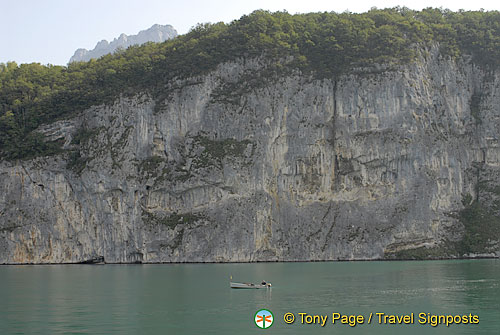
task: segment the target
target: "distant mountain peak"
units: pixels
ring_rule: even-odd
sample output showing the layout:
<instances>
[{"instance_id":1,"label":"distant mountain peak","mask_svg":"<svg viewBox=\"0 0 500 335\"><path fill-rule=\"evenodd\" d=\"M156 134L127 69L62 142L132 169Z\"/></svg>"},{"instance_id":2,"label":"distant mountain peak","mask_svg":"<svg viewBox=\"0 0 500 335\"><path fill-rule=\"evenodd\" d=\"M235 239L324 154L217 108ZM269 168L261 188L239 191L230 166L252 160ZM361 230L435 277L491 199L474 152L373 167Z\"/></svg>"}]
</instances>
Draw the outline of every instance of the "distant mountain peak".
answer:
<instances>
[{"instance_id":1,"label":"distant mountain peak","mask_svg":"<svg viewBox=\"0 0 500 335\"><path fill-rule=\"evenodd\" d=\"M115 52L119 48L125 49L132 45L140 45L149 42L163 42L166 40L174 38L178 35L177 31L170 25L163 25L155 24L148 29L140 31L137 35L131 35L129 36L123 33L117 38L110 42L106 40L102 40L97 43L94 49L90 50L82 48L77 49L74 54L70 59L69 62L87 61L93 58L98 58L104 55Z\"/></svg>"}]
</instances>

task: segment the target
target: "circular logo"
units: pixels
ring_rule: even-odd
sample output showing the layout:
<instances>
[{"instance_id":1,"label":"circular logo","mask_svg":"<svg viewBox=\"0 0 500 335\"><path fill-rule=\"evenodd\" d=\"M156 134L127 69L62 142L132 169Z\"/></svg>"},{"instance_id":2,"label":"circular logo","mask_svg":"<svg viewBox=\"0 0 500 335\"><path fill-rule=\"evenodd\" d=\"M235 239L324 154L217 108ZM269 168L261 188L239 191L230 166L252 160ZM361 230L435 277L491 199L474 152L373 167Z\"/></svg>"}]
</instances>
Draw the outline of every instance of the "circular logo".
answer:
<instances>
[{"instance_id":1,"label":"circular logo","mask_svg":"<svg viewBox=\"0 0 500 335\"><path fill-rule=\"evenodd\" d=\"M272 312L266 309L261 309L255 313L254 320L256 326L262 329L266 329L272 326L274 319Z\"/></svg>"}]
</instances>

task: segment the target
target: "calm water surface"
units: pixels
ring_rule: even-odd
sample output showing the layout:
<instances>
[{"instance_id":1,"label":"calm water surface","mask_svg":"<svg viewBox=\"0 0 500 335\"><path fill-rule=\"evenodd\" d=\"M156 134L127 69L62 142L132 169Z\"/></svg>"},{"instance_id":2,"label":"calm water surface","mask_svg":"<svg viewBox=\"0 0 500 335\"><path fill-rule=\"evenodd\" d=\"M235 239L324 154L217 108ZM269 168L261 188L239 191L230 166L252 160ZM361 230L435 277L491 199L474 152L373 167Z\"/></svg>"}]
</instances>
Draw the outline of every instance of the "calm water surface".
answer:
<instances>
[{"instance_id":1,"label":"calm water surface","mask_svg":"<svg viewBox=\"0 0 500 335\"><path fill-rule=\"evenodd\" d=\"M370 334L500 334L500 260L467 260L463 261L283 263L237 264L130 265L108 265L0 266L0 334L52 334L73 333L106 334ZM415 313L415 325L379 325L375 316L371 324L363 324L353 327L331 323L331 312L368 315L377 312L401 314ZM478 325L426 326L418 324L418 312L437 314L479 315ZM230 274L234 280L259 282L263 278L273 283L272 290L230 290L228 283ZM263 330L256 327L253 320L255 311L265 307L273 312L275 319L271 328ZM300 324L299 312L328 315L326 326ZM282 319L288 311L298 316L294 324L288 325Z\"/></svg>"}]
</instances>

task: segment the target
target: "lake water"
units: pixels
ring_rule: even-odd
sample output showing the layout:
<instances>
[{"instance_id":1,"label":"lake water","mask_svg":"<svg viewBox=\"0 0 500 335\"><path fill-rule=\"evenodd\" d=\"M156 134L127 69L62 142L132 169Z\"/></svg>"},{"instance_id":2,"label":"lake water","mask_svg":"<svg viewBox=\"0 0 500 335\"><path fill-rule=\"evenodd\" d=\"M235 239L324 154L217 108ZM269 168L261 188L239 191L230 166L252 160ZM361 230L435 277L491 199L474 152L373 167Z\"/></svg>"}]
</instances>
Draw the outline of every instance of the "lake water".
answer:
<instances>
[{"instance_id":1,"label":"lake water","mask_svg":"<svg viewBox=\"0 0 500 335\"><path fill-rule=\"evenodd\" d=\"M125 265L96 265L0 266L0 334L51 334L74 333L105 334L385 334L500 334L500 260L458 260L453 261L281 263L231 264ZM479 324L423 325L419 323L418 313L437 315L477 315ZM247 281L260 282L263 278L273 283L272 290L236 290L228 288L230 274L234 281ZM376 313L407 315L414 313L413 324L379 324ZM259 329L254 322L254 314L263 307L274 314L274 323L269 329ZM364 323L352 327L347 324L332 323L332 313L363 315ZM328 316L325 325L302 323L299 313ZM283 318L285 313L293 313L296 318L294 324L286 324ZM368 318L371 312L373 317L369 325Z\"/></svg>"}]
</instances>

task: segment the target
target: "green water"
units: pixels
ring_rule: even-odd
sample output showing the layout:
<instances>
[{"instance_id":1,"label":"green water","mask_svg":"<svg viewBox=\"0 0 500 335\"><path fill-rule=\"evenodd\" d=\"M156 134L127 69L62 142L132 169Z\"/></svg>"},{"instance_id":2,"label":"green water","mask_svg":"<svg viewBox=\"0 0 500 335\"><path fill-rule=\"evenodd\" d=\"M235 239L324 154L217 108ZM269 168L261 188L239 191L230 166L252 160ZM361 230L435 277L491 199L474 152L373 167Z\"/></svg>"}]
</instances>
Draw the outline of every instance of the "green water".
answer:
<instances>
[{"instance_id":1,"label":"green water","mask_svg":"<svg viewBox=\"0 0 500 335\"><path fill-rule=\"evenodd\" d=\"M472 260L468 261L281 263L237 264L131 265L116 265L0 266L0 334L60 334L64 333L117 334L358 334L500 334L500 260ZM418 313L453 315L479 315L479 324L440 325L436 327L418 324ZM380 325L375 315L369 325L367 320L370 313L415 314L414 325ZM273 283L272 290L231 290L227 281L232 273L234 280L259 282L263 278ZM332 312L364 315L365 323L352 327L332 322ZM258 329L254 323L254 313L261 308L267 308L274 313L274 324L268 329ZM324 327L314 324L301 324L299 313L327 315L328 319ZM294 313L297 318L292 325L285 324L283 317L286 312Z\"/></svg>"}]
</instances>

